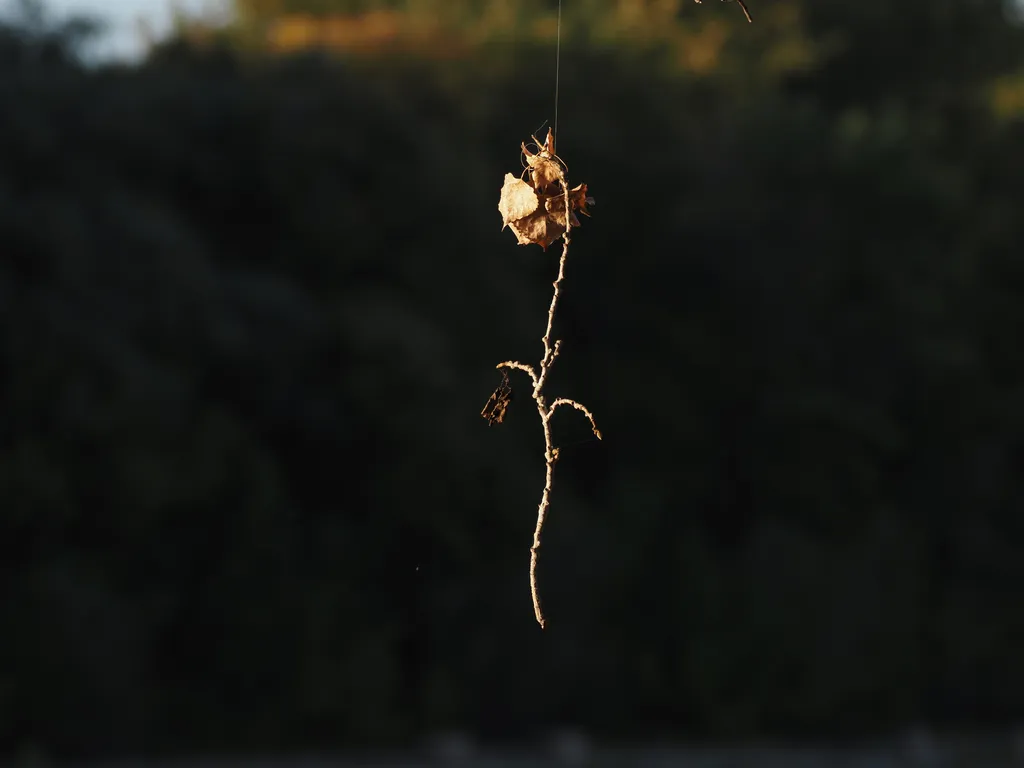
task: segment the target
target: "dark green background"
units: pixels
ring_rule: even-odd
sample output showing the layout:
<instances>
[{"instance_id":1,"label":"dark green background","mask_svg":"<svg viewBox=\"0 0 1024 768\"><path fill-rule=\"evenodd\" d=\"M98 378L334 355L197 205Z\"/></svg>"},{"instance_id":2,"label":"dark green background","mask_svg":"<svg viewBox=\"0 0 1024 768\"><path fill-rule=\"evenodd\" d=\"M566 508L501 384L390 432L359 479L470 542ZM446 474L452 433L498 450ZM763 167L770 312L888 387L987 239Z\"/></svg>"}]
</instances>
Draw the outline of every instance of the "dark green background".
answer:
<instances>
[{"instance_id":1,"label":"dark green background","mask_svg":"<svg viewBox=\"0 0 1024 768\"><path fill-rule=\"evenodd\" d=\"M565 341L548 390L588 404L606 436L599 444L578 413L560 410L554 429L561 450L540 573L550 629L535 626L528 586L529 548L544 471L541 429L522 374L505 425L489 428L479 414L506 358L537 361L558 249L519 248L495 209L504 172L519 170L518 144L552 115L553 47L505 35L451 57L261 56L243 31L211 47L169 42L139 66L84 67L75 60L72 34L6 27L0 41L0 745L5 751L36 743L55 755L265 750L411 743L438 729L461 726L489 739L524 738L554 724L577 725L605 740L863 737L926 721L958 729L1010 723L1024 714L1024 352L1024 109L993 108L1024 74L1024 36L993 0L751 1L752 26L734 5L681 5L681 25L713 20L729 32L717 66L701 74L674 65L675 49L629 34L603 42L586 33L614 3L566 3L558 150L598 202L574 238L555 335ZM773 44L797 32L819 47L807 65L778 72L769 63Z\"/></svg>"}]
</instances>

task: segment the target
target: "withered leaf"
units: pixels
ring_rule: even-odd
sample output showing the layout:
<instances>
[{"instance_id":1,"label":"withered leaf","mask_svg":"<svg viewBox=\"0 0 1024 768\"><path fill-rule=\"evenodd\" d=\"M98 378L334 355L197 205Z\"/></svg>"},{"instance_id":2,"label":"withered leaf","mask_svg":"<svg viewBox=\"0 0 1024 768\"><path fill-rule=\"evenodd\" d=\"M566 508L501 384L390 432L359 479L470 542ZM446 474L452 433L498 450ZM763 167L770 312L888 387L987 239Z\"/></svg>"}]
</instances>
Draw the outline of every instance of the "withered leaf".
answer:
<instances>
[{"instance_id":1,"label":"withered leaf","mask_svg":"<svg viewBox=\"0 0 1024 768\"><path fill-rule=\"evenodd\" d=\"M503 218L503 228L512 222L523 218L533 213L539 206L539 198L529 184L510 173L506 173L498 206L499 211Z\"/></svg>"},{"instance_id":2,"label":"withered leaf","mask_svg":"<svg viewBox=\"0 0 1024 768\"><path fill-rule=\"evenodd\" d=\"M565 226L565 201L563 193L544 197L544 206L549 219L560 229L564 232ZM573 226L577 225L578 221L573 216Z\"/></svg>"},{"instance_id":3,"label":"withered leaf","mask_svg":"<svg viewBox=\"0 0 1024 768\"><path fill-rule=\"evenodd\" d=\"M510 227L517 237L519 244L526 245L535 243L541 246L544 250L553 242L565 232L564 215L560 217L553 216L551 211L545 206L526 217L509 223Z\"/></svg>"},{"instance_id":4,"label":"withered leaf","mask_svg":"<svg viewBox=\"0 0 1024 768\"><path fill-rule=\"evenodd\" d=\"M544 150L553 156L555 153L555 138L553 128L549 126L544 145Z\"/></svg>"},{"instance_id":5,"label":"withered leaf","mask_svg":"<svg viewBox=\"0 0 1024 768\"><path fill-rule=\"evenodd\" d=\"M502 370L503 379L488 400L481 412L481 416L488 421L488 425L501 424L505 416L513 395L507 371Z\"/></svg>"},{"instance_id":6,"label":"withered leaf","mask_svg":"<svg viewBox=\"0 0 1024 768\"><path fill-rule=\"evenodd\" d=\"M595 204L594 198L587 196L587 184L583 183L570 190L569 189L570 205L574 210L578 210L585 215L590 216L587 206Z\"/></svg>"},{"instance_id":7,"label":"withered leaf","mask_svg":"<svg viewBox=\"0 0 1024 768\"><path fill-rule=\"evenodd\" d=\"M564 178L564 169L560 162L555 159L545 151L539 154L532 154L523 142L521 147L530 170L530 175L534 188L539 192L544 192Z\"/></svg>"},{"instance_id":8,"label":"withered leaf","mask_svg":"<svg viewBox=\"0 0 1024 768\"><path fill-rule=\"evenodd\" d=\"M538 244L544 249L565 233L568 227L577 227L580 223L574 212L579 211L589 216L587 206L595 203L588 195L587 184L580 184L566 192L565 165L554 154L554 135L550 129L543 145L533 136L538 152L534 154L524 142L521 146L529 167L530 184L511 174L506 174L498 206L503 218L503 229L506 225L513 230L520 244Z\"/></svg>"}]
</instances>

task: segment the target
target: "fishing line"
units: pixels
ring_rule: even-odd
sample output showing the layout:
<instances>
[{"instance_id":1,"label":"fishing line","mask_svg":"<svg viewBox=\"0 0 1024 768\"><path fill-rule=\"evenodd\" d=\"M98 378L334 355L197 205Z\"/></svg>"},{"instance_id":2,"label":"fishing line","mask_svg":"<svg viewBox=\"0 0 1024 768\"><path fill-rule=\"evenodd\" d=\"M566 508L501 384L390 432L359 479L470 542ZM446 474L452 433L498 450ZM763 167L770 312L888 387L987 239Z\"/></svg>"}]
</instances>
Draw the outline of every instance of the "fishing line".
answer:
<instances>
[{"instance_id":1,"label":"fishing line","mask_svg":"<svg viewBox=\"0 0 1024 768\"><path fill-rule=\"evenodd\" d=\"M558 127L559 82L560 80L560 46L561 34L562 12L562 0L558 0L556 36L556 62L555 85L555 95L554 118L552 132L557 145Z\"/></svg>"}]
</instances>

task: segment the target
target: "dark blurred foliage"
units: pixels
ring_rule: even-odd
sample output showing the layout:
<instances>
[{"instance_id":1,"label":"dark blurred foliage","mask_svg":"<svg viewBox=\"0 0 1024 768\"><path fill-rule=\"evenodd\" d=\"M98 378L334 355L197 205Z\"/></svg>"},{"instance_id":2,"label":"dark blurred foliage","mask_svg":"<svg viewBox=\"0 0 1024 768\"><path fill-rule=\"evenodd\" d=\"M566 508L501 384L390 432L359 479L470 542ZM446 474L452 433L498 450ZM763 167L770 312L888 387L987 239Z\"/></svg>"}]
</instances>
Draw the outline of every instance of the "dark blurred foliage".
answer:
<instances>
[{"instance_id":1,"label":"dark blurred foliage","mask_svg":"<svg viewBox=\"0 0 1024 768\"><path fill-rule=\"evenodd\" d=\"M607 439L596 443L579 413L559 412L554 436L563 445L540 570L550 628L542 633L532 619L526 567L543 470L541 430L521 376L505 425L489 428L478 413L499 379L498 360L536 360L558 252L518 247L495 210L503 173L519 169L518 146L552 112L553 46L521 34L472 47L457 57L297 54L281 58L174 40L138 66L83 67L68 37L5 27L0 39L0 737L4 749L34 743L58 755L267 750L408 742L456 724L493 739L522 738L570 723L607 739L842 737L883 732L919 720L966 728L1024 717L1024 353L1024 110L1020 110L1024 36L994 0L907 0L897 3L750 0L753 25L732 5L679 3L673 34L593 32L612 4L589 2L585 18L567 0L558 149L598 203L574 239L556 334L565 344L548 389L589 404Z\"/></svg>"}]
</instances>

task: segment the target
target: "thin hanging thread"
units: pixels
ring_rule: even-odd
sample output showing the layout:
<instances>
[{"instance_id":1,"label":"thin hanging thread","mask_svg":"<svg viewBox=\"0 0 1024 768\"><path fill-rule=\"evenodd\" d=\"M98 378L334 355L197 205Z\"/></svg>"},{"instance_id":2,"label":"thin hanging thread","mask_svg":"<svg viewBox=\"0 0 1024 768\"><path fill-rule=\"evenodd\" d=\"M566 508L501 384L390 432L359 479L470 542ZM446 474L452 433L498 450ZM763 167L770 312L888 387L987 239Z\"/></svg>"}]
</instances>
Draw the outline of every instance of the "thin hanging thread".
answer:
<instances>
[{"instance_id":1,"label":"thin hanging thread","mask_svg":"<svg viewBox=\"0 0 1024 768\"><path fill-rule=\"evenodd\" d=\"M555 86L555 100L553 130L553 135L556 144L558 135L558 112L559 92L560 70L560 47L561 31L562 9L562 0L559 0L557 14L556 43L556 63Z\"/></svg>"}]
</instances>

